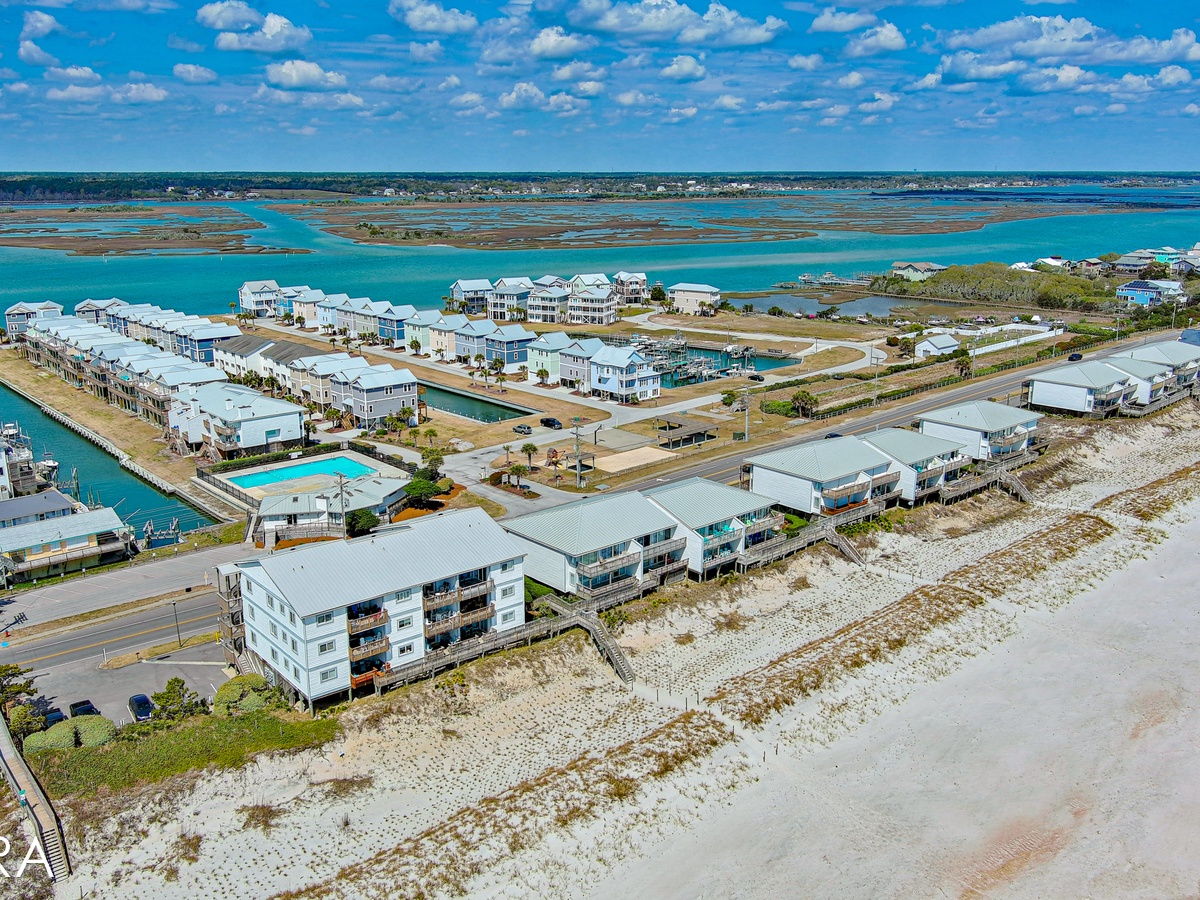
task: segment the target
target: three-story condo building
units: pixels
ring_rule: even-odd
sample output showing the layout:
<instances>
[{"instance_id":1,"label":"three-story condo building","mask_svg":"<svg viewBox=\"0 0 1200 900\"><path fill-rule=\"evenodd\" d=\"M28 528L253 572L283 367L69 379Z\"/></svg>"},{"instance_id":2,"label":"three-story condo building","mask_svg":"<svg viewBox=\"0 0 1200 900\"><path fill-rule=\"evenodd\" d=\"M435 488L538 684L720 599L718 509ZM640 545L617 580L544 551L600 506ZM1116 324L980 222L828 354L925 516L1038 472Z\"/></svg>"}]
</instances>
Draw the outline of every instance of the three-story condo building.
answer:
<instances>
[{"instance_id":1,"label":"three-story condo building","mask_svg":"<svg viewBox=\"0 0 1200 900\"><path fill-rule=\"evenodd\" d=\"M481 510L471 509L437 514L353 540L312 544L218 567L221 640L230 663L244 655L255 670L306 703L372 686L376 673L421 659L461 640L518 627L524 620L524 549Z\"/></svg>"},{"instance_id":2,"label":"three-story condo building","mask_svg":"<svg viewBox=\"0 0 1200 900\"><path fill-rule=\"evenodd\" d=\"M941 408L922 414L919 418L920 433L943 438L963 445L965 454L975 460L1005 460L1026 452L1036 441L1038 421L1043 417L1041 413L984 400L969 402Z\"/></svg>"},{"instance_id":3,"label":"three-story condo building","mask_svg":"<svg viewBox=\"0 0 1200 900\"><path fill-rule=\"evenodd\" d=\"M899 467L890 457L852 435L828 440L811 441L749 458L745 464L750 476L750 490L771 498L781 505L806 515L831 515L864 506L873 501L886 502L898 496Z\"/></svg>"}]
</instances>

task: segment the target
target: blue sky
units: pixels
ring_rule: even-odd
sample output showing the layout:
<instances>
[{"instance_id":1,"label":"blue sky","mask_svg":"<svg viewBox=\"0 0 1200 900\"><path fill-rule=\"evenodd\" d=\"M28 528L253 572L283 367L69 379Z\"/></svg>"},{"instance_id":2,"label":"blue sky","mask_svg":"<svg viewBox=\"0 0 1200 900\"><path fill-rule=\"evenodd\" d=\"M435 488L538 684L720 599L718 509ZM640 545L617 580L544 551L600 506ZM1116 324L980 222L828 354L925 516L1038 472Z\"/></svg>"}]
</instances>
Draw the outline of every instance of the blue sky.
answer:
<instances>
[{"instance_id":1,"label":"blue sky","mask_svg":"<svg viewBox=\"0 0 1200 900\"><path fill-rule=\"evenodd\" d=\"M742 0L515 0L505 3L428 0L227 0L202 5L174 0L0 0L0 170L744 170L1193 170L1200 169L1200 4L1179 1L871 2L849 6Z\"/></svg>"}]
</instances>

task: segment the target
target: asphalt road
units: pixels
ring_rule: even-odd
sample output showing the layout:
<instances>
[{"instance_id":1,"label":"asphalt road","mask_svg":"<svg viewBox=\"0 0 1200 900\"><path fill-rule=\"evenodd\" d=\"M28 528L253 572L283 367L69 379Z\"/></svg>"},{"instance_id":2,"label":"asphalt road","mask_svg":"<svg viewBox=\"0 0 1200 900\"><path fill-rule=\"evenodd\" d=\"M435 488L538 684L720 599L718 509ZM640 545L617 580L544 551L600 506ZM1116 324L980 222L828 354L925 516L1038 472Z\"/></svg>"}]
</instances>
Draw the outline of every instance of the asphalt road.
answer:
<instances>
[{"instance_id":1,"label":"asphalt road","mask_svg":"<svg viewBox=\"0 0 1200 900\"><path fill-rule=\"evenodd\" d=\"M171 642L176 636L176 612L178 613L179 633L183 638L216 630L218 610L215 591L192 594L178 602L174 611L170 603L157 604L106 621L82 624L67 632L22 642L0 650L0 661L17 663L41 671L92 659L97 664L107 655L123 653Z\"/></svg>"},{"instance_id":2,"label":"asphalt road","mask_svg":"<svg viewBox=\"0 0 1200 900\"><path fill-rule=\"evenodd\" d=\"M638 490L687 477L702 477L728 482L738 475L745 459L791 443L819 438L829 433L862 434L889 427L908 425L922 413L941 407L1018 392L1033 373L1066 364L1066 360L1060 357L1039 365L1022 367L985 379L973 381L942 391L930 391L900 405L851 420L840 418L831 419L821 432L798 435L793 439L785 439L774 445L762 446L723 458L699 463L683 471L647 478L629 485L626 489ZM1100 351L1085 354L1085 360L1102 359L1116 352L1149 342L1175 339L1178 335L1169 334L1136 337Z\"/></svg>"}]
</instances>

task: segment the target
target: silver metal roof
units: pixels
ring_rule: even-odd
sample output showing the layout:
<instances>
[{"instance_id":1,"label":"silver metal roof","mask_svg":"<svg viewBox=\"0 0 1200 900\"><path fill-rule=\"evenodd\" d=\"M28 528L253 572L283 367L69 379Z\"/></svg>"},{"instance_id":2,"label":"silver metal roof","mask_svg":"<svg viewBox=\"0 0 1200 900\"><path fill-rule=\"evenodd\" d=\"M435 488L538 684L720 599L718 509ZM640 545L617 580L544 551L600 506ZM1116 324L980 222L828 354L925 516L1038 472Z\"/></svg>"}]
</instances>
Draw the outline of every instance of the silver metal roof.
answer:
<instances>
[{"instance_id":1,"label":"silver metal roof","mask_svg":"<svg viewBox=\"0 0 1200 900\"><path fill-rule=\"evenodd\" d=\"M900 428L890 428L864 435L862 439L899 462L910 466L931 459L960 451L965 445L960 443Z\"/></svg>"},{"instance_id":2,"label":"silver metal roof","mask_svg":"<svg viewBox=\"0 0 1200 900\"><path fill-rule=\"evenodd\" d=\"M1095 361L1088 361L1067 366L1057 367L1031 376L1030 381L1069 386L1097 389L1103 389L1128 380L1128 375L1103 362Z\"/></svg>"},{"instance_id":3,"label":"silver metal roof","mask_svg":"<svg viewBox=\"0 0 1200 900\"><path fill-rule=\"evenodd\" d=\"M1170 363L1151 361L1146 359L1127 357L1112 357L1106 360L1106 364L1128 375L1141 380L1150 380L1158 376L1162 376L1173 372L1173 367Z\"/></svg>"},{"instance_id":4,"label":"silver metal roof","mask_svg":"<svg viewBox=\"0 0 1200 900\"><path fill-rule=\"evenodd\" d=\"M1155 362L1162 362L1175 366L1179 366L1200 361L1200 347L1180 341L1160 341L1118 352L1112 356L1147 360Z\"/></svg>"},{"instance_id":5,"label":"silver metal roof","mask_svg":"<svg viewBox=\"0 0 1200 900\"><path fill-rule=\"evenodd\" d=\"M68 540L111 531L120 532L128 530L115 511L107 507L83 513L57 517L6 528L0 530L0 551L5 553L17 550L22 550L49 542Z\"/></svg>"},{"instance_id":6,"label":"silver metal roof","mask_svg":"<svg viewBox=\"0 0 1200 900\"><path fill-rule=\"evenodd\" d=\"M920 420L956 426L975 430L985 433L991 433L1031 424L1042 418L1042 414L1017 407L1013 407L987 400L980 400L936 409L920 415Z\"/></svg>"},{"instance_id":7,"label":"silver metal roof","mask_svg":"<svg viewBox=\"0 0 1200 900\"><path fill-rule=\"evenodd\" d=\"M805 442L772 452L749 458L746 462L820 483L836 480L843 477L890 464L890 459L882 453L853 436Z\"/></svg>"},{"instance_id":8,"label":"silver metal roof","mask_svg":"<svg viewBox=\"0 0 1200 900\"><path fill-rule=\"evenodd\" d=\"M771 507L774 501L767 497L704 478L695 477L642 491L644 496L656 503L689 528L696 529Z\"/></svg>"},{"instance_id":9,"label":"silver metal roof","mask_svg":"<svg viewBox=\"0 0 1200 900\"><path fill-rule=\"evenodd\" d=\"M674 519L636 492L623 492L589 498L504 521L502 525L506 530L570 556L580 556L666 529L677 527Z\"/></svg>"},{"instance_id":10,"label":"silver metal roof","mask_svg":"<svg viewBox=\"0 0 1200 900\"><path fill-rule=\"evenodd\" d=\"M521 546L480 509L467 509L431 515L354 540L325 542L276 552L272 555L238 562L239 568L266 583L273 593L285 600L300 616L310 616L394 592L525 556Z\"/></svg>"}]
</instances>

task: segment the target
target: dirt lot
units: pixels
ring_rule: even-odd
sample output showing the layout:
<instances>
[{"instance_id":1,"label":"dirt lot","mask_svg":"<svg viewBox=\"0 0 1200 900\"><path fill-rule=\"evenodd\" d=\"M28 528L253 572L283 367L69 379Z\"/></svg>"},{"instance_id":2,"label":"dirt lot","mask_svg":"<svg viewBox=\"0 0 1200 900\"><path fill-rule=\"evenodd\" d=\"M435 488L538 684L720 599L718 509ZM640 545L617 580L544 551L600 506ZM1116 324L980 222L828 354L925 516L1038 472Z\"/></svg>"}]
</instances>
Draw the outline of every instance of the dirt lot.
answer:
<instances>
[{"instance_id":1,"label":"dirt lot","mask_svg":"<svg viewBox=\"0 0 1200 900\"><path fill-rule=\"evenodd\" d=\"M651 321L657 324L696 329L702 328L716 332L735 331L776 334L783 338L840 340L847 341L868 341L880 339L895 333L895 329L879 324L860 325L851 318L844 318L837 322L823 319L797 319L791 316L777 317L760 314L747 316L736 313L718 312L715 316L703 318L684 315L659 314L652 317Z\"/></svg>"}]
</instances>

